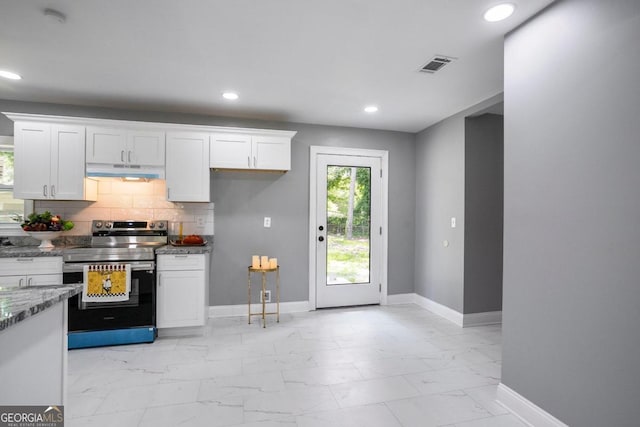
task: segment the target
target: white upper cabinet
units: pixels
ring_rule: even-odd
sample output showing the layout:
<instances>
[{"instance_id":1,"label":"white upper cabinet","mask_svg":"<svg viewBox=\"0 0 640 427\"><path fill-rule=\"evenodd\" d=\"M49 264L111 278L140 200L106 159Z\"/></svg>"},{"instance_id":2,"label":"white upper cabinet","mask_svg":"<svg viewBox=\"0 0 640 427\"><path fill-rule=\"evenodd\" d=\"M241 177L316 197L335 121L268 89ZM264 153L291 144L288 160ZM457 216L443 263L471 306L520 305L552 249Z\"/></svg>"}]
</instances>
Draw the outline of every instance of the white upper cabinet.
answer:
<instances>
[{"instance_id":1,"label":"white upper cabinet","mask_svg":"<svg viewBox=\"0 0 640 427\"><path fill-rule=\"evenodd\" d=\"M287 171L291 169L291 138L275 136L253 136L252 139L253 168L264 170L280 170Z\"/></svg>"},{"instance_id":2,"label":"white upper cabinet","mask_svg":"<svg viewBox=\"0 0 640 427\"><path fill-rule=\"evenodd\" d=\"M286 132L287 136L251 134L212 134L210 167L224 169L246 169L287 171L291 169L291 138L295 132Z\"/></svg>"},{"instance_id":3,"label":"white upper cabinet","mask_svg":"<svg viewBox=\"0 0 640 427\"><path fill-rule=\"evenodd\" d=\"M31 122L16 122L14 126L15 145L14 182L14 194L15 198L41 200L46 199L69 200L97 200L97 185L94 181L85 179L85 126Z\"/></svg>"},{"instance_id":4,"label":"white upper cabinet","mask_svg":"<svg viewBox=\"0 0 640 427\"><path fill-rule=\"evenodd\" d=\"M167 179L167 200L185 202L210 202L210 168L243 170L286 171L291 170L291 144L295 131L127 121L14 113L2 113L14 121L15 157L14 193L16 197L26 199L97 200L97 181L85 177L135 177L153 179Z\"/></svg>"},{"instance_id":5,"label":"white upper cabinet","mask_svg":"<svg viewBox=\"0 0 640 427\"><path fill-rule=\"evenodd\" d=\"M166 143L166 175L167 199L171 201L194 202L210 202L209 134L197 132L168 132Z\"/></svg>"},{"instance_id":6,"label":"white upper cabinet","mask_svg":"<svg viewBox=\"0 0 640 427\"><path fill-rule=\"evenodd\" d=\"M87 130L86 157L87 163L118 165L125 167L150 166L164 166L165 158L165 133L160 131L147 131L118 128L89 126Z\"/></svg>"},{"instance_id":7,"label":"white upper cabinet","mask_svg":"<svg viewBox=\"0 0 640 427\"><path fill-rule=\"evenodd\" d=\"M246 169L251 168L252 162L252 143L250 135L234 134L215 134L211 136L210 168Z\"/></svg>"},{"instance_id":8,"label":"white upper cabinet","mask_svg":"<svg viewBox=\"0 0 640 427\"><path fill-rule=\"evenodd\" d=\"M126 140L126 134L123 129L92 127L87 127L86 152L86 159L87 163L118 164L124 164L126 161L126 153L127 149Z\"/></svg>"},{"instance_id":9,"label":"white upper cabinet","mask_svg":"<svg viewBox=\"0 0 640 427\"><path fill-rule=\"evenodd\" d=\"M127 135L127 162L130 164L140 165L161 166L165 165L165 133L156 131L130 131Z\"/></svg>"}]
</instances>

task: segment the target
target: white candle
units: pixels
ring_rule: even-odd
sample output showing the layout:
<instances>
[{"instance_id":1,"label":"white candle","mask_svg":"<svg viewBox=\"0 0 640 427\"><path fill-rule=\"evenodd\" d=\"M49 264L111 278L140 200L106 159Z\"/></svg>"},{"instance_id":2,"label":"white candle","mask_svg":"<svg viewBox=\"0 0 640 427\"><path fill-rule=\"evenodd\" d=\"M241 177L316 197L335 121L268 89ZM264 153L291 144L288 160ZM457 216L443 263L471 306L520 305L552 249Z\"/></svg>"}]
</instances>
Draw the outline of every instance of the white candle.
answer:
<instances>
[{"instance_id":1,"label":"white candle","mask_svg":"<svg viewBox=\"0 0 640 427\"><path fill-rule=\"evenodd\" d=\"M261 268L268 268L269 266L269 260L268 256L262 256L261 259Z\"/></svg>"},{"instance_id":2,"label":"white candle","mask_svg":"<svg viewBox=\"0 0 640 427\"><path fill-rule=\"evenodd\" d=\"M269 266L272 270L273 269L277 268L277 258L270 258L269 261Z\"/></svg>"},{"instance_id":3,"label":"white candle","mask_svg":"<svg viewBox=\"0 0 640 427\"><path fill-rule=\"evenodd\" d=\"M252 264L251 264L254 269L260 268L260 257L257 255L253 255L252 258Z\"/></svg>"}]
</instances>

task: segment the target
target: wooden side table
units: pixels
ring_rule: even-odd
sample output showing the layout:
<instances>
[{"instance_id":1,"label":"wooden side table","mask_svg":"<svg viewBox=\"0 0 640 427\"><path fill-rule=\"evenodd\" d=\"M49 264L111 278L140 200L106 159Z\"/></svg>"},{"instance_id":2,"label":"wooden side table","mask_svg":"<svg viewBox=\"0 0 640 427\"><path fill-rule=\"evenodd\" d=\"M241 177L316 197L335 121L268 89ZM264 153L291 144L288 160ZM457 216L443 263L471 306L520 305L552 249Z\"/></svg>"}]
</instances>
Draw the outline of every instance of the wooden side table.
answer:
<instances>
[{"instance_id":1,"label":"wooden side table","mask_svg":"<svg viewBox=\"0 0 640 427\"><path fill-rule=\"evenodd\" d=\"M251 324L251 316L262 316L263 328L266 328L266 321L265 316L275 314L278 324L279 322L279 313L280 291L280 283L279 266L272 268L254 268L250 266L248 268L248 323ZM251 273L261 273L262 295L261 312L252 313L251 308ZM267 273L276 272L276 312L266 312L266 302L264 297L265 295L267 279Z\"/></svg>"}]
</instances>

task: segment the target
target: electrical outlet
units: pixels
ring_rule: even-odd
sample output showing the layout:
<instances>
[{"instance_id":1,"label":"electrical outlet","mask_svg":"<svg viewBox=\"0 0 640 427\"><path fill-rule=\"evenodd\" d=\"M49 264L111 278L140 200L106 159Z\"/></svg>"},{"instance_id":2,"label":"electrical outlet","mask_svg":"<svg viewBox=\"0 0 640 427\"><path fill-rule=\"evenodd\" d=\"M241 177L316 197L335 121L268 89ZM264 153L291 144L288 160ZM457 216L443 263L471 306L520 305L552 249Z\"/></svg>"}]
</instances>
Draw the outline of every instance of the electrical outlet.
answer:
<instances>
[{"instance_id":1,"label":"electrical outlet","mask_svg":"<svg viewBox=\"0 0 640 427\"><path fill-rule=\"evenodd\" d=\"M202 215L197 215L196 217L195 215L196 225L198 227L204 227L206 222L206 216Z\"/></svg>"},{"instance_id":2,"label":"electrical outlet","mask_svg":"<svg viewBox=\"0 0 640 427\"><path fill-rule=\"evenodd\" d=\"M270 303L271 301L271 291L269 290L265 290L264 293L264 302L266 303ZM263 300L263 295L261 291L260 296L261 296L260 301L262 304Z\"/></svg>"},{"instance_id":3,"label":"electrical outlet","mask_svg":"<svg viewBox=\"0 0 640 427\"><path fill-rule=\"evenodd\" d=\"M264 217L264 227L266 228L270 228L271 226L271 217Z\"/></svg>"}]
</instances>

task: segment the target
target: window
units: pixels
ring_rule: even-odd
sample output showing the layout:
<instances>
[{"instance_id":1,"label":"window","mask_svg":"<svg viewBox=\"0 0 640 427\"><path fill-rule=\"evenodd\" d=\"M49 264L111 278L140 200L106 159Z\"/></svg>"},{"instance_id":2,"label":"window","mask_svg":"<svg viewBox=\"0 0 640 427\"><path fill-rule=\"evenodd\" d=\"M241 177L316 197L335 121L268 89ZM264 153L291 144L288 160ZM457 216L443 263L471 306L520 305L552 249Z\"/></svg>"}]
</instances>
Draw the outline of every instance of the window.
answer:
<instances>
[{"instance_id":1,"label":"window","mask_svg":"<svg viewBox=\"0 0 640 427\"><path fill-rule=\"evenodd\" d=\"M14 169L14 157L13 146L11 137L0 137L0 235L13 234L5 232L11 230L19 230L19 222L15 218L24 216L25 208L25 204L23 200L13 198L13 191Z\"/></svg>"}]
</instances>

